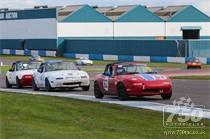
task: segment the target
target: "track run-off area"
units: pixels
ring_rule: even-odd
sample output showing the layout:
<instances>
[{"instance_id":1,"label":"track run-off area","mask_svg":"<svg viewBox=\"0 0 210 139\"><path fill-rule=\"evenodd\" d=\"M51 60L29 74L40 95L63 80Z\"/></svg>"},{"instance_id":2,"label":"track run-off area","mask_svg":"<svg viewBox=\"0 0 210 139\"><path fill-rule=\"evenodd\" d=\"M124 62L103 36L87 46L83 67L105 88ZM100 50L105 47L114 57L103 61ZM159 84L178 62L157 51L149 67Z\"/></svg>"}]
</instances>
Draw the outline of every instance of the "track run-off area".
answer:
<instances>
[{"instance_id":1,"label":"track run-off area","mask_svg":"<svg viewBox=\"0 0 210 139\"><path fill-rule=\"evenodd\" d=\"M173 97L169 100L162 100L160 96L156 96L136 98L132 98L127 101L119 101L117 97L109 96L105 96L104 99L95 99L93 91L93 85L95 76L103 71L104 65L95 65L93 66L85 66L79 67L83 70L88 70L91 80L91 86L89 91L82 91L79 89L70 90L66 91L61 90L52 92L47 92L44 90L38 91L34 91L30 88L17 89L16 87L9 89L5 88L5 73L0 75L0 92L4 92L21 93L36 95L42 95L62 97L77 99L98 102L116 104L130 107L146 109L157 111L163 111L165 107L174 108L165 112L176 113L177 111L177 106L174 106L172 102L177 101L182 97L190 98L195 105L195 109L201 109L200 106L202 106L203 116L201 117L210 119L210 80L187 80L173 79ZM205 68L201 70L191 69L193 70L188 70L184 68L164 67L154 67L158 72L167 76L180 76L199 75L210 76L210 68ZM16 60L1 59L5 65L9 65ZM92 70L96 70L93 73Z\"/></svg>"}]
</instances>

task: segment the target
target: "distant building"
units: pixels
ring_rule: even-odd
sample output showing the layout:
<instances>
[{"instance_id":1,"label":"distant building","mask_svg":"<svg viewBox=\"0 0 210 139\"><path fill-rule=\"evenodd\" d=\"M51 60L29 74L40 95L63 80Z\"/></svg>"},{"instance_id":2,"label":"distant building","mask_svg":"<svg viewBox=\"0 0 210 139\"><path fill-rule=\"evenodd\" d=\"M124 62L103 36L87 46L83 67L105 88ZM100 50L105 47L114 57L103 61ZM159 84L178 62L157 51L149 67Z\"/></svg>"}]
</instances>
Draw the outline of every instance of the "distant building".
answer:
<instances>
[{"instance_id":1,"label":"distant building","mask_svg":"<svg viewBox=\"0 0 210 139\"><path fill-rule=\"evenodd\" d=\"M205 39L210 40L210 18L199 10L190 5L183 5L163 7L147 7L139 5L130 5L114 7L101 7L85 5L71 5L63 7L57 7L37 6L33 9L14 10L6 9L0 9L0 45L1 49L11 49L20 50L24 49L35 50L39 49L44 50L59 50L61 53L65 45L65 40L133 40L170 40L199 39L203 40Z\"/></svg>"}]
</instances>

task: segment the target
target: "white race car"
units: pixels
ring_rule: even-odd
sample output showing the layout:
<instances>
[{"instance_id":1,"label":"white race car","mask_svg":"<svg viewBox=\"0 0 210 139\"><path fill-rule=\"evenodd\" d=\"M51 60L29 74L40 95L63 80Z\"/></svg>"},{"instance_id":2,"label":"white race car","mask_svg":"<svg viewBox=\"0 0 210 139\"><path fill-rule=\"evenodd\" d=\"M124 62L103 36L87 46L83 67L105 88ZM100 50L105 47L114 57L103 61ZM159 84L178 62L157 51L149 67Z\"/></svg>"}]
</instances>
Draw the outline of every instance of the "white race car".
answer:
<instances>
[{"instance_id":1,"label":"white race car","mask_svg":"<svg viewBox=\"0 0 210 139\"><path fill-rule=\"evenodd\" d=\"M39 69L33 74L32 87L34 91L41 89L39 88L44 88L48 91L51 91L56 88L77 88L81 87L83 91L88 91L90 86L89 76L86 72L82 71L79 70L73 63L65 62L61 60L51 60L41 64Z\"/></svg>"},{"instance_id":2,"label":"white race car","mask_svg":"<svg viewBox=\"0 0 210 139\"><path fill-rule=\"evenodd\" d=\"M76 65L93 65L93 61L88 59L87 57L80 57L79 59L75 61Z\"/></svg>"},{"instance_id":3,"label":"white race car","mask_svg":"<svg viewBox=\"0 0 210 139\"><path fill-rule=\"evenodd\" d=\"M42 58L38 55L33 55L28 59L31 61L44 62L44 59Z\"/></svg>"},{"instance_id":4,"label":"white race car","mask_svg":"<svg viewBox=\"0 0 210 139\"><path fill-rule=\"evenodd\" d=\"M21 88L25 86L31 86L32 84L32 76L34 72L38 69L41 63L39 62L29 62L17 61L13 63L9 71L7 71L6 76L6 87L11 89L12 85L16 85L19 88Z\"/></svg>"}]
</instances>

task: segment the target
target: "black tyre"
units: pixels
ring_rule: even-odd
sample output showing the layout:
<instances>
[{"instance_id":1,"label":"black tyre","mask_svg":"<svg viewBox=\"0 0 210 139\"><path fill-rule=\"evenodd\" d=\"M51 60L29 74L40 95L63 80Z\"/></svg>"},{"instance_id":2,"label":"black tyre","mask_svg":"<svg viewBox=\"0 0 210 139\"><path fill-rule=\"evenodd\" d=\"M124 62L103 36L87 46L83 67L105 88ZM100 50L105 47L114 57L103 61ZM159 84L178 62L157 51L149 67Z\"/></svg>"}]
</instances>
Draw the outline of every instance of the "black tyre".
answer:
<instances>
[{"instance_id":1,"label":"black tyre","mask_svg":"<svg viewBox=\"0 0 210 139\"><path fill-rule=\"evenodd\" d=\"M119 83L117 86L117 88L119 100L123 101L128 100L128 96L127 93L126 88L123 83Z\"/></svg>"},{"instance_id":2,"label":"black tyre","mask_svg":"<svg viewBox=\"0 0 210 139\"><path fill-rule=\"evenodd\" d=\"M23 88L22 83L21 85L21 81L17 76L16 78L16 84L18 88Z\"/></svg>"},{"instance_id":3,"label":"black tyre","mask_svg":"<svg viewBox=\"0 0 210 139\"><path fill-rule=\"evenodd\" d=\"M169 100L172 96L172 91L170 91L170 93L165 94L161 94L162 99L167 100Z\"/></svg>"},{"instance_id":4,"label":"black tyre","mask_svg":"<svg viewBox=\"0 0 210 139\"><path fill-rule=\"evenodd\" d=\"M6 76L6 88L12 88L12 86L9 82L8 78Z\"/></svg>"},{"instance_id":5,"label":"black tyre","mask_svg":"<svg viewBox=\"0 0 210 139\"><path fill-rule=\"evenodd\" d=\"M94 96L97 98L103 98L104 96L104 95L101 91L99 86L97 82L95 82L94 85Z\"/></svg>"},{"instance_id":6,"label":"black tyre","mask_svg":"<svg viewBox=\"0 0 210 139\"><path fill-rule=\"evenodd\" d=\"M83 86L81 87L83 91L89 91L90 86Z\"/></svg>"},{"instance_id":7,"label":"black tyre","mask_svg":"<svg viewBox=\"0 0 210 139\"><path fill-rule=\"evenodd\" d=\"M38 91L39 89L37 86L35 81L33 77L32 82L32 87L33 91Z\"/></svg>"},{"instance_id":8,"label":"black tyre","mask_svg":"<svg viewBox=\"0 0 210 139\"><path fill-rule=\"evenodd\" d=\"M49 80L46 78L45 81L45 88L48 92L53 91L53 89L50 84Z\"/></svg>"}]
</instances>

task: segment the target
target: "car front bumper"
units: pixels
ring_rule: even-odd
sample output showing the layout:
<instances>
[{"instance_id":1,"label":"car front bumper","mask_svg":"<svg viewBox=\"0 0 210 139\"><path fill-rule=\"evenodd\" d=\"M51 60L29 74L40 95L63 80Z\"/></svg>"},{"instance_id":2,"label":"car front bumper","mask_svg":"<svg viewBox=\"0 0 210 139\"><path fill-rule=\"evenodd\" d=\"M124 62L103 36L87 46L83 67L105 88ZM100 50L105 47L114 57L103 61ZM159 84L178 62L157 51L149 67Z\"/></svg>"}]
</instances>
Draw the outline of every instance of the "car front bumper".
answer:
<instances>
[{"instance_id":1,"label":"car front bumper","mask_svg":"<svg viewBox=\"0 0 210 139\"><path fill-rule=\"evenodd\" d=\"M51 81L51 87L56 88L72 88L84 86L89 86L90 84L90 83L89 79L83 79L81 80L59 80Z\"/></svg>"},{"instance_id":2,"label":"car front bumper","mask_svg":"<svg viewBox=\"0 0 210 139\"><path fill-rule=\"evenodd\" d=\"M167 82L162 82L158 83L138 83L134 84L127 88L127 91L128 95L133 96L147 96L158 95L170 93L172 89L172 87L171 83Z\"/></svg>"}]
</instances>

